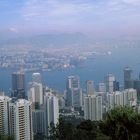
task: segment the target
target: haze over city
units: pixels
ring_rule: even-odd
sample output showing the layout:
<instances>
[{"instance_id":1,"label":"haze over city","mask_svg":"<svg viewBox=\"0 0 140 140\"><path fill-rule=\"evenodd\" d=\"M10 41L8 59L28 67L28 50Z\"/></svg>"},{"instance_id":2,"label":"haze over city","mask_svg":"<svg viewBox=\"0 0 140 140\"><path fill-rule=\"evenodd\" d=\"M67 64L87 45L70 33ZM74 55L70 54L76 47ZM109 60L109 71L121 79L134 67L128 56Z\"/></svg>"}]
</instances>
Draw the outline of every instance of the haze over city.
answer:
<instances>
[{"instance_id":1,"label":"haze over city","mask_svg":"<svg viewBox=\"0 0 140 140\"><path fill-rule=\"evenodd\" d=\"M38 34L46 33L79 32L94 36L95 37L103 37L110 36L108 37L117 36L125 36L123 35L131 36L135 35L135 36L139 35L140 28L139 30L140 20L140 0L70 0L72 1L66 0L20 0L22 1L16 0L13 1L9 0L0 0L0 10L1 8L0 16L1 20L0 25L0 29L1 33L8 31L13 32L19 34L25 33Z\"/></svg>"}]
</instances>

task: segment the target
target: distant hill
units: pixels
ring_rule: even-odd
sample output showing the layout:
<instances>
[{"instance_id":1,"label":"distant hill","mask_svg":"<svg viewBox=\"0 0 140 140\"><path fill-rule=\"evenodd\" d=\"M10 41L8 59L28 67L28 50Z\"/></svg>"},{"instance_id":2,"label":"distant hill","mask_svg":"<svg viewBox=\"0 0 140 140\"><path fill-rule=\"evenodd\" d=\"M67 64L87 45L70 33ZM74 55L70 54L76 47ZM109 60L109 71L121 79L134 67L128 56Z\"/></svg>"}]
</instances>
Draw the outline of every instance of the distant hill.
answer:
<instances>
[{"instance_id":1,"label":"distant hill","mask_svg":"<svg viewBox=\"0 0 140 140\"><path fill-rule=\"evenodd\" d=\"M84 46L90 43L91 41L87 36L81 33L63 33L59 34L45 34L37 35L27 36L21 37L23 36L18 36L18 34L13 34L15 35L10 34L9 33L7 37L6 35L4 36L0 35L0 46L8 46L6 47L14 46L25 45L35 47L61 47L68 46L72 45L77 44L81 46Z\"/></svg>"}]
</instances>

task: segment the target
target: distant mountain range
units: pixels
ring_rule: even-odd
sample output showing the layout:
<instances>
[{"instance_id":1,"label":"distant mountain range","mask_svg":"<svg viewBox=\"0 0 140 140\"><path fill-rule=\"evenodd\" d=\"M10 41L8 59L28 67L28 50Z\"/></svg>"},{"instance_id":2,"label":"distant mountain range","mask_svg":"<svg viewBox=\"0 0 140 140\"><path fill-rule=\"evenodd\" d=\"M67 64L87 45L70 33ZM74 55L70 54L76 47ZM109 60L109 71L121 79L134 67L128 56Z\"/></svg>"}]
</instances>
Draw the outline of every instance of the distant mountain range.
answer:
<instances>
[{"instance_id":1,"label":"distant mountain range","mask_svg":"<svg viewBox=\"0 0 140 140\"><path fill-rule=\"evenodd\" d=\"M25 45L35 47L61 47L68 46L76 44L81 46L85 46L93 41L90 39L85 35L81 33L62 33L60 34L47 34L24 36L18 36L18 34L8 34L7 36L5 35L0 35L0 45L1 47L5 46L9 47L12 46L16 46Z\"/></svg>"}]
</instances>

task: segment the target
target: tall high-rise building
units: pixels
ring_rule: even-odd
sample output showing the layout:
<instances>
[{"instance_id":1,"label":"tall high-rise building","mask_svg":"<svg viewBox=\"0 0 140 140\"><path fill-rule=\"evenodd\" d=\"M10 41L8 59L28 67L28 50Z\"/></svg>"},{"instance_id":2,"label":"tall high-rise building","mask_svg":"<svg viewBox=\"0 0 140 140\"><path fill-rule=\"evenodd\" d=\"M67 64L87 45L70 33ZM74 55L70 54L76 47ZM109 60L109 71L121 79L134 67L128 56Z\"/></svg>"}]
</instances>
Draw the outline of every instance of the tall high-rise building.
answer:
<instances>
[{"instance_id":1,"label":"tall high-rise building","mask_svg":"<svg viewBox=\"0 0 140 140\"><path fill-rule=\"evenodd\" d=\"M105 77L106 85L106 91L111 93L112 92L114 91L114 86L115 76L113 74L109 74Z\"/></svg>"},{"instance_id":2,"label":"tall high-rise building","mask_svg":"<svg viewBox=\"0 0 140 140\"><path fill-rule=\"evenodd\" d=\"M131 76L132 72L132 70L128 67L127 66L124 70L124 89L133 88L134 82Z\"/></svg>"},{"instance_id":3,"label":"tall high-rise building","mask_svg":"<svg viewBox=\"0 0 140 140\"><path fill-rule=\"evenodd\" d=\"M17 140L33 140L32 122L32 113L31 102L28 101L24 99L13 100L10 98L6 96L0 96L0 134L8 134L14 136L14 139Z\"/></svg>"},{"instance_id":4,"label":"tall high-rise building","mask_svg":"<svg viewBox=\"0 0 140 140\"><path fill-rule=\"evenodd\" d=\"M58 122L59 120L59 105L58 98L54 95L50 93L48 93L48 94L44 96L44 119L45 135L48 136L49 134L49 129L52 122L55 126Z\"/></svg>"},{"instance_id":5,"label":"tall high-rise building","mask_svg":"<svg viewBox=\"0 0 140 140\"><path fill-rule=\"evenodd\" d=\"M80 80L78 76L69 76L67 80L66 90L67 89L80 88Z\"/></svg>"},{"instance_id":6,"label":"tall high-rise building","mask_svg":"<svg viewBox=\"0 0 140 140\"><path fill-rule=\"evenodd\" d=\"M42 83L41 76L41 74L39 73L33 73L32 76L32 82L41 83Z\"/></svg>"},{"instance_id":7,"label":"tall high-rise building","mask_svg":"<svg viewBox=\"0 0 140 140\"><path fill-rule=\"evenodd\" d=\"M138 101L137 96L137 90L136 90L132 88L130 89L128 89L124 90L124 94L127 94L127 105L131 107L136 107L137 103L137 99Z\"/></svg>"},{"instance_id":8,"label":"tall high-rise building","mask_svg":"<svg viewBox=\"0 0 140 140\"><path fill-rule=\"evenodd\" d=\"M28 83L30 84L29 87L27 95L28 93L28 100L32 102L34 107L36 108L34 109L39 109L42 104L43 106L43 87L41 83L34 82L32 83Z\"/></svg>"},{"instance_id":9,"label":"tall high-rise building","mask_svg":"<svg viewBox=\"0 0 140 140\"><path fill-rule=\"evenodd\" d=\"M103 114L102 108L103 110L102 101L102 96L96 96L96 120L102 120Z\"/></svg>"},{"instance_id":10,"label":"tall high-rise building","mask_svg":"<svg viewBox=\"0 0 140 140\"><path fill-rule=\"evenodd\" d=\"M114 94L114 105L117 106L124 106L123 93L119 91L116 91Z\"/></svg>"},{"instance_id":11,"label":"tall high-rise building","mask_svg":"<svg viewBox=\"0 0 140 140\"><path fill-rule=\"evenodd\" d=\"M107 95L107 109L109 110L114 108L115 104L114 98L114 94L110 93L108 94Z\"/></svg>"},{"instance_id":12,"label":"tall high-rise building","mask_svg":"<svg viewBox=\"0 0 140 140\"><path fill-rule=\"evenodd\" d=\"M82 90L80 89L73 89L71 90L72 94L72 107L73 107L77 108L82 107Z\"/></svg>"},{"instance_id":13,"label":"tall high-rise building","mask_svg":"<svg viewBox=\"0 0 140 140\"><path fill-rule=\"evenodd\" d=\"M115 80L113 84L113 89L114 87L113 91L119 91L120 90L120 86L119 82Z\"/></svg>"},{"instance_id":14,"label":"tall high-rise building","mask_svg":"<svg viewBox=\"0 0 140 140\"><path fill-rule=\"evenodd\" d=\"M95 93L94 89L94 85L92 80L87 80L86 83L86 91L88 95L92 95L95 94L94 91Z\"/></svg>"},{"instance_id":15,"label":"tall high-rise building","mask_svg":"<svg viewBox=\"0 0 140 140\"><path fill-rule=\"evenodd\" d=\"M66 89L66 105L70 107L72 106L75 107L81 107L82 105L82 90L80 88L80 80L78 76L69 76L67 80Z\"/></svg>"},{"instance_id":16,"label":"tall high-rise building","mask_svg":"<svg viewBox=\"0 0 140 140\"><path fill-rule=\"evenodd\" d=\"M12 101L9 105L9 124L10 134L13 135L14 135L15 140L33 140L33 135L32 118L32 111L31 102L28 101L24 99L18 99L17 101L13 102Z\"/></svg>"},{"instance_id":17,"label":"tall high-rise building","mask_svg":"<svg viewBox=\"0 0 140 140\"><path fill-rule=\"evenodd\" d=\"M98 92L106 92L106 86L104 82L100 82L102 83L99 83L98 88Z\"/></svg>"},{"instance_id":18,"label":"tall high-rise building","mask_svg":"<svg viewBox=\"0 0 140 140\"><path fill-rule=\"evenodd\" d=\"M132 69L131 71L130 67L125 67L124 70L124 81L130 80L131 79Z\"/></svg>"},{"instance_id":19,"label":"tall high-rise building","mask_svg":"<svg viewBox=\"0 0 140 140\"><path fill-rule=\"evenodd\" d=\"M0 96L4 96L5 95L4 91L0 91Z\"/></svg>"},{"instance_id":20,"label":"tall high-rise building","mask_svg":"<svg viewBox=\"0 0 140 140\"><path fill-rule=\"evenodd\" d=\"M32 112L33 124L33 130L34 134L44 134L45 133L44 122L44 110L35 110Z\"/></svg>"},{"instance_id":21,"label":"tall high-rise building","mask_svg":"<svg viewBox=\"0 0 140 140\"><path fill-rule=\"evenodd\" d=\"M124 92L116 91L115 92L109 93L107 95L107 106L108 110L112 109L117 106L123 106L127 105L127 96L124 96L126 95L122 93Z\"/></svg>"},{"instance_id":22,"label":"tall high-rise building","mask_svg":"<svg viewBox=\"0 0 140 140\"><path fill-rule=\"evenodd\" d=\"M64 95L57 95L57 96L59 100L59 107L60 109L64 109L65 107L65 99Z\"/></svg>"},{"instance_id":23,"label":"tall high-rise building","mask_svg":"<svg viewBox=\"0 0 140 140\"><path fill-rule=\"evenodd\" d=\"M20 72L16 72L12 74L12 97L21 98L25 98L25 77L24 73Z\"/></svg>"},{"instance_id":24,"label":"tall high-rise building","mask_svg":"<svg viewBox=\"0 0 140 140\"><path fill-rule=\"evenodd\" d=\"M9 97L5 96L0 96L0 133L1 135L6 134L10 133L9 132L9 126L8 121L9 123L8 116L9 103L11 99Z\"/></svg>"},{"instance_id":25,"label":"tall high-rise building","mask_svg":"<svg viewBox=\"0 0 140 140\"><path fill-rule=\"evenodd\" d=\"M134 89L138 90L137 91L137 98L140 103L140 79L136 79L138 80L134 80Z\"/></svg>"},{"instance_id":26,"label":"tall high-rise building","mask_svg":"<svg viewBox=\"0 0 140 140\"><path fill-rule=\"evenodd\" d=\"M126 89L122 91L116 91L112 93L107 94L107 106L108 110L109 110L115 107L116 106L123 106L136 107L137 103L137 91L134 89Z\"/></svg>"},{"instance_id":27,"label":"tall high-rise building","mask_svg":"<svg viewBox=\"0 0 140 140\"><path fill-rule=\"evenodd\" d=\"M102 96L90 95L89 95L85 97L84 100L84 117L87 121L88 119L93 121L102 120L102 114L103 116L102 109Z\"/></svg>"}]
</instances>

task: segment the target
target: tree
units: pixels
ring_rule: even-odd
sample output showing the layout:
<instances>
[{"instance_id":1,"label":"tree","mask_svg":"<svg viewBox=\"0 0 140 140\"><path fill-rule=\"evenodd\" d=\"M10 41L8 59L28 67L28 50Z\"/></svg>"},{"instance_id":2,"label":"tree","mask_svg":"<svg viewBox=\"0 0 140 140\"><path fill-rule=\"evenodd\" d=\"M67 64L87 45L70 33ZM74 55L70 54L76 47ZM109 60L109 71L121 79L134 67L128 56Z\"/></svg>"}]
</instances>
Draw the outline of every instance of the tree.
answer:
<instances>
[{"instance_id":1,"label":"tree","mask_svg":"<svg viewBox=\"0 0 140 140\"><path fill-rule=\"evenodd\" d=\"M137 135L136 123L137 125L140 119L140 117L138 113L134 112L131 108L127 107L117 107L107 112L106 117L106 119L100 123L100 128L104 134L105 134L111 137L112 140L131 140L136 139Z\"/></svg>"},{"instance_id":2,"label":"tree","mask_svg":"<svg viewBox=\"0 0 140 140\"><path fill-rule=\"evenodd\" d=\"M59 122L59 123L56 127L56 137L60 140L76 140L74 138L75 128L72 124L68 122L68 123L60 117Z\"/></svg>"},{"instance_id":3,"label":"tree","mask_svg":"<svg viewBox=\"0 0 140 140\"><path fill-rule=\"evenodd\" d=\"M51 140L58 140L57 131L57 130L54 123L52 122L51 121L49 131L49 135L48 139Z\"/></svg>"},{"instance_id":4,"label":"tree","mask_svg":"<svg viewBox=\"0 0 140 140\"><path fill-rule=\"evenodd\" d=\"M0 135L0 140L14 140L14 137L9 135Z\"/></svg>"},{"instance_id":5,"label":"tree","mask_svg":"<svg viewBox=\"0 0 140 140\"><path fill-rule=\"evenodd\" d=\"M8 136L6 140L14 140L14 137L12 136Z\"/></svg>"},{"instance_id":6,"label":"tree","mask_svg":"<svg viewBox=\"0 0 140 140\"><path fill-rule=\"evenodd\" d=\"M50 133L50 140L139 140L140 138L140 115L132 110L132 108L126 107L117 107L107 112L104 120L102 121L93 121L87 120L82 121L79 125L73 125L70 121L66 120L65 119L60 117L59 122L56 127L52 124L51 126Z\"/></svg>"},{"instance_id":7,"label":"tree","mask_svg":"<svg viewBox=\"0 0 140 140\"><path fill-rule=\"evenodd\" d=\"M97 129L96 123L89 120L85 121L84 121L80 123L81 124L77 126L78 131L79 129L83 132L81 133L84 134L86 139L89 140L95 140L96 139L96 135Z\"/></svg>"}]
</instances>

